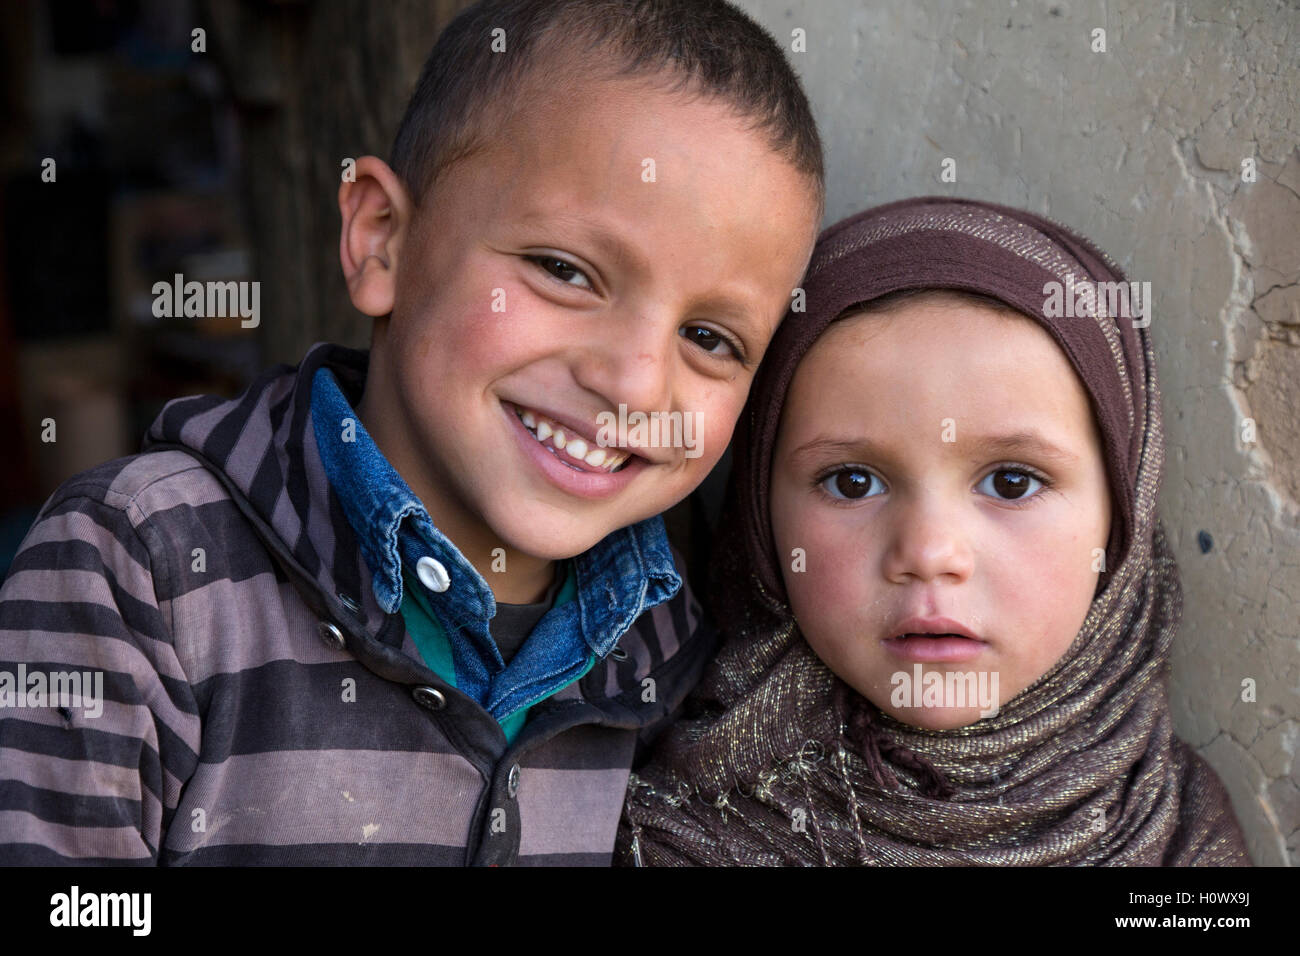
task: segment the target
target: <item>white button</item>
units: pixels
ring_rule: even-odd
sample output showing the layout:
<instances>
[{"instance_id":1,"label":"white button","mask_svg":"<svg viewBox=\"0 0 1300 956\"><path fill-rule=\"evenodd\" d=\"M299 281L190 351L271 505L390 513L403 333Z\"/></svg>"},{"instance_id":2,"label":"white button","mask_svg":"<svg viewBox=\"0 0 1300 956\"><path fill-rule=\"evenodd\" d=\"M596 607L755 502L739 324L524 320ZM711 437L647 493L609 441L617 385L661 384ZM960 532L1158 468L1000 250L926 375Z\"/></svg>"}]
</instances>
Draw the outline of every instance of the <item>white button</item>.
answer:
<instances>
[{"instance_id":1,"label":"white button","mask_svg":"<svg viewBox=\"0 0 1300 956\"><path fill-rule=\"evenodd\" d=\"M419 559L417 563L417 574L422 583L432 591L439 593L446 591L450 584L450 579L447 571L443 564L431 557L426 556Z\"/></svg>"}]
</instances>

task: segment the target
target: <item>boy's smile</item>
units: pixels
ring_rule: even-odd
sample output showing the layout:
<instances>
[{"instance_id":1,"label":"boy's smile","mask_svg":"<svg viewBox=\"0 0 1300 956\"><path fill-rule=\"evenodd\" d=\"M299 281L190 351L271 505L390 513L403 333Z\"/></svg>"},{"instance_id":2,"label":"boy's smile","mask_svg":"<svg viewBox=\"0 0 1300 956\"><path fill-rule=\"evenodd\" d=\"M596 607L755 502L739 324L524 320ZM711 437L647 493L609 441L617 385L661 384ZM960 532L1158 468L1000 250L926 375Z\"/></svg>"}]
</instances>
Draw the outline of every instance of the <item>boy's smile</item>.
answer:
<instances>
[{"instance_id":1,"label":"boy's smile","mask_svg":"<svg viewBox=\"0 0 1300 956\"><path fill-rule=\"evenodd\" d=\"M1067 359L1046 331L1029 319L950 300L920 299L884 314L847 317L829 327L800 364L789 391L772 464L772 528L792 608L806 641L835 673L892 717L916 726L945 730L973 723L982 715L973 697L922 707L911 694L894 695L921 675L983 674L1003 705L1048 672L1070 646L1084 621L1096 589L1095 549L1105 550L1110 526L1110 496L1101 448L1087 395ZM789 561L793 548L806 551L806 571L791 571Z\"/></svg>"},{"instance_id":2,"label":"boy's smile","mask_svg":"<svg viewBox=\"0 0 1300 956\"><path fill-rule=\"evenodd\" d=\"M810 256L817 212L812 185L726 107L627 78L538 88L482 149L448 168L403 224L401 202L375 188L355 201L383 243L364 232L350 252L345 211L344 251L363 273L369 256L393 271L391 303L351 288L357 306L378 318L361 416L380 448L423 501L437 525L483 573L498 547L506 549L508 575L484 573L500 600L524 601L549 584L549 561L579 554L613 531L663 511L688 495L716 463L729 440L755 370ZM700 453L691 458L682 447L600 443L600 418L621 406L638 411L697 415ZM382 170L370 182L387 182Z\"/></svg>"},{"instance_id":3,"label":"boy's smile","mask_svg":"<svg viewBox=\"0 0 1300 956\"><path fill-rule=\"evenodd\" d=\"M627 485L650 462L632 450L614 447L602 447L597 440L597 429L588 423L577 424L570 418L544 412L534 407L524 407L506 403L504 407L516 419L516 429L527 454L547 478L563 490L578 496L596 499L610 496Z\"/></svg>"}]
</instances>

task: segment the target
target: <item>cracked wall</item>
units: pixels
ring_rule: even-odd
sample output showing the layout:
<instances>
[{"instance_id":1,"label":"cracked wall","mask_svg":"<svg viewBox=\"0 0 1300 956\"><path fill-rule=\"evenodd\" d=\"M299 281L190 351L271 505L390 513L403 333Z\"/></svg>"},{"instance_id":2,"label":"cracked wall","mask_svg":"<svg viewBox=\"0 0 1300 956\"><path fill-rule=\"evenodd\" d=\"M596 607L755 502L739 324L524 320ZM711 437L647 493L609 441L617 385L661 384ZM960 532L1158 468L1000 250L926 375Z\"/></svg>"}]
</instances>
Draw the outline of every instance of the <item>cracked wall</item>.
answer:
<instances>
[{"instance_id":1,"label":"cracked wall","mask_svg":"<svg viewBox=\"0 0 1300 956\"><path fill-rule=\"evenodd\" d=\"M1294 756L1300 729L1300 219L1300 11L1286 3L1062 2L950 3L939 0L737 0L791 50L793 29L806 30L806 52L790 52L816 110L827 151L828 223L870 205L918 194L960 195L1020 206L1063 221L1099 242L1135 280L1151 280L1155 301L1152 327L1163 394L1168 459L1160 510L1180 567L1185 597L1170 689L1176 732L1200 751L1223 778L1257 864L1300 862L1300 769ZM943 158L956 160L956 183L939 178ZM1094 28L1105 29L1106 52L1094 52ZM1255 701L1242 700L1245 679L1255 681Z\"/></svg>"}]
</instances>

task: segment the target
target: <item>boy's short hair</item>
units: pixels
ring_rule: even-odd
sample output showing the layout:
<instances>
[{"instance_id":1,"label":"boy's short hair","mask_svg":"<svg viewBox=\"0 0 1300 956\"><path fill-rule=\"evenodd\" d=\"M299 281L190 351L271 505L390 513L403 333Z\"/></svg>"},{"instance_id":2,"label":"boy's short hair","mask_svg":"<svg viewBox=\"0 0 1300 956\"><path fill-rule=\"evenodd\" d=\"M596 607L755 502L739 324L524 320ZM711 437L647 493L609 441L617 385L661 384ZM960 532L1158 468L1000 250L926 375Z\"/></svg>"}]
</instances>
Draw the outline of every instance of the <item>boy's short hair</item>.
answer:
<instances>
[{"instance_id":1,"label":"boy's short hair","mask_svg":"<svg viewBox=\"0 0 1300 956\"><path fill-rule=\"evenodd\" d=\"M768 135L771 146L809 179L820 211L825 195L822 148L812 111L795 74L775 39L745 14L723 0L482 0L460 13L441 33L423 68L396 135L390 165L404 181L416 204L447 168L484 147L494 127L506 118L538 66L549 65L557 75L589 75L603 68L610 77L676 74L668 89L688 88L724 101Z\"/></svg>"}]
</instances>

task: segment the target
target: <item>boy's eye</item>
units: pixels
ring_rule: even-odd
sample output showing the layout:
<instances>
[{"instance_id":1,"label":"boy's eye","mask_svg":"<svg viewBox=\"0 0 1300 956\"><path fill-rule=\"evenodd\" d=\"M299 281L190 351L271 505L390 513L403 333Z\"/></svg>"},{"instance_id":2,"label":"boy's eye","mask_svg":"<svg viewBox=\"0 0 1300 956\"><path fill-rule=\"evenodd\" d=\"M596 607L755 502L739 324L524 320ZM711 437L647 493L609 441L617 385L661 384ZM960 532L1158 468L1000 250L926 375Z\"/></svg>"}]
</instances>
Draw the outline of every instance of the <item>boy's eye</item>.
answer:
<instances>
[{"instance_id":1,"label":"boy's eye","mask_svg":"<svg viewBox=\"0 0 1300 956\"><path fill-rule=\"evenodd\" d=\"M740 357L740 350L731 340L719 333L709 328L700 326L687 326L679 330L681 335L707 352L714 354L719 354L719 347L726 347L735 357Z\"/></svg>"},{"instance_id":2,"label":"boy's eye","mask_svg":"<svg viewBox=\"0 0 1300 956\"><path fill-rule=\"evenodd\" d=\"M873 483L880 481L876 476L864 470L852 468L845 468L828 475L820 481L821 487L833 497L850 500L854 500L868 497Z\"/></svg>"},{"instance_id":3,"label":"boy's eye","mask_svg":"<svg viewBox=\"0 0 1300 956\"><path fill-rule=\"evenodd\" d=\"M988 474L977 487L996 497L1006 500L1014 500L1028 497L1038 489L1033 486L1043 487L1043 481L1023 469L1017 468L999 468Z\"/></svg>"},{"instance_id":4,"label":"boy's eye","mask_svg":"<svg viewBox=\"0 0 1300 956\"><path fill-rule=\"evenodd\" d=\"M571 263L559 257L542 255L525 256L528 261L533 262L546 271L556 279L579 288L592 288L590 281L584 273ZM580 281L574 282L575 277Z\"/></svg>"}]
</instances>

